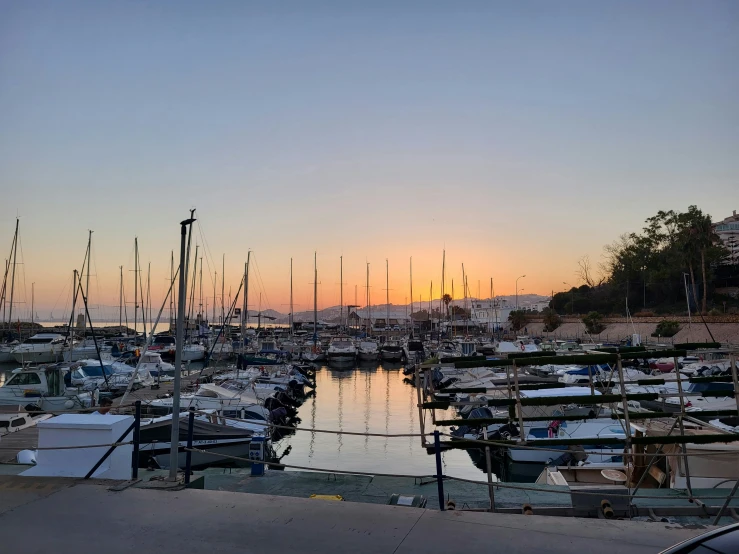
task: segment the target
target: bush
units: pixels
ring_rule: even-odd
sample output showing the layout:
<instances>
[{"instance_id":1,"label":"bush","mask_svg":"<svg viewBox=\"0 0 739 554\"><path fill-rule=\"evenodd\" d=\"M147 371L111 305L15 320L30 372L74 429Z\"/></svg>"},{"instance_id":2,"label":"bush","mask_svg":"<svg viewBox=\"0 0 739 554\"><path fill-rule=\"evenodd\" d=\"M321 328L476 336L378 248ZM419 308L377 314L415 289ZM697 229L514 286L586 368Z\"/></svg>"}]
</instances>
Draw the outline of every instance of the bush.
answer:
<instances>
[{"instance_id":1,"label":"bush","mask_svg":"<svg viewBox=\"0 0 739 554\"><path fill-rule=\"evenodd\" d=\"M595 311L591 311L585 316L582 319L588 333L593 334L599 334L605 329L605 325L603 325L602 320L603 316L599 313Z\"/></svg>"},{"instance_id":2,"label":"bush","mask_svg":"<svg viewBox=\"0 0 739 554\"><path fill-rule=\"evenodd\" d=\"M544 332L552 332L560 326L562 322L561 317L553 310L547 307L543 312Z\"/></svg>"},{"instance_id":3,"label":"bush","mask_svg":"<svg viewBox=\"0 0 739 554\"><path fill-rule=\"evenodd\" d=\"M664 320L659 323L654 331L651 336L656 337L671 337L678 333L681 328L679 322L672 320Z\"/></svg>"}]
</instances>

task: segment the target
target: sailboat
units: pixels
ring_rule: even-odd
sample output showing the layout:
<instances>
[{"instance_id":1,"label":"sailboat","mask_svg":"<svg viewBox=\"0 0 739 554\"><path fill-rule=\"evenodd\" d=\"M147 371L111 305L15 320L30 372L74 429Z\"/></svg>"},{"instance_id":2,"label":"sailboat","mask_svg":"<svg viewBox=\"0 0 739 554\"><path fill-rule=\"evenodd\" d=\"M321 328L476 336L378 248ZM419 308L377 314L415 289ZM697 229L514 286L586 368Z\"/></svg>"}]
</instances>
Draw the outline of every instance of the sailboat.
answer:
<instances>
[{"instance_id":1,"label":"sailboat","mask_svg":"<svg viewBox=\"0 0 739 554\"><path fill-rule=\"evenodd\" d=\"M317 314L317 255L314 251L314 299L313 322L313 329L312 346L310 350L302 354L303 359L308 362L313 363L325 360L325 356L321 349L320 344L318 341L317 332L318 327Z\"/></svg>"},{"instance_id":2,"label":"sailboat","mask_svg":"<svg viewBox=\"0 0 739 554\"><path fill-rule=\"evenodd\" d=\"M3 306L3 324L7 323L7 327L4 331L4 339L0 346L0 363L10 362L14 361L12 350L18 345L18 341L14 339L10 328L10 324L12 317L15 283L15 276L17 249L19 225L19 219L16 219L15 231L11 247L11 252L6 266L0 298L0 302ZM10 297L9 302L6 302L6 296L9 272L11 272L10 289ZM9 308L8 318L5 320L6 309L6 304Z\"/></svg>"}]
</instances>

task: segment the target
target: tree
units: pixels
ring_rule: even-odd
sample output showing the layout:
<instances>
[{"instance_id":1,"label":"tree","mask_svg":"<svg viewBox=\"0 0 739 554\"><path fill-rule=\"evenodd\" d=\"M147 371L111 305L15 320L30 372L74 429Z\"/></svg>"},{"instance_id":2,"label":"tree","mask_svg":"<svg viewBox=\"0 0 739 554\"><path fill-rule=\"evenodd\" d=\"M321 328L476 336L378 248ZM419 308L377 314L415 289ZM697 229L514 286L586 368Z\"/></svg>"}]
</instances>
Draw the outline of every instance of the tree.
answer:
<instances>
[{"instance_id":1,"label":"tree","mask_svg":"<svg viewBox=\"0 0 739 554\"><path fill-rule=\"evenodd\" d=\"M526 326L528 322L528 316L524 311L520 310L515 310L510 312L508 319L511 323L511 329L514 331L518 331Z\"/></svg>"},{"instance_id":2,"label":"tree","mask_svg":"<svg viewBox=\"0 0 739 554\"><path fill-rule=\"evenodd\" d=\"M552 332L558 328L561 325L562 321L559 315L555 311L550 308L545 308L542 313L543 313L544 331L547 332Z\"/></svg>"},{"instance_id":3,"label":"tree","mask_svg":"<svg viewBox=\"0 0 739 554\"><path fill-rule=\"evenodd\" d=\"M593 334L599 334L606 328L602 323L603 316L599 313L595 311L591 311L585 316L582 319L588 333Z\"/></svg>"},{"instance_id":4,"label":"tree","mask_svg":"<svg viewBox=\"0 0 739 554\"><path fill-rule=\"evenodd\" d=\"M449 314L449 304L451 303L452 299L451 295L447 294L443 294L442 300L445 306L447 317Z\"/></svg>"},{"instance_id":5,"label":"tree","mask_svg":"<svg viewBox=\"0 0 739 554\"><path fill-rule=\"evenodd\" d=\"M453 319L461 319L466 320L470 319L471 314L471 310L458 306L452 306L450 310Z\"/></svg>"}]
</instances>

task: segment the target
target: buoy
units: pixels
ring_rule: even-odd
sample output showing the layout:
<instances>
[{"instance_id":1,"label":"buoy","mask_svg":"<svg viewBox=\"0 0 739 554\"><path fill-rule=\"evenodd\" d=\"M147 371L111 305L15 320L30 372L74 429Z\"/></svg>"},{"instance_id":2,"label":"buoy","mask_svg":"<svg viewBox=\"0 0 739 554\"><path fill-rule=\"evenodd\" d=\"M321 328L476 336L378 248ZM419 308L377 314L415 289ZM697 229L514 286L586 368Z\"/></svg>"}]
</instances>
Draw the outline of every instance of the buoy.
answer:
<instances>
[{"instance_id":1,"label":"buoy","mask_svg":"<svg viewBox=\"0 0 739 554\"><path fill-rule=\"evenodd\" d=\"M532 506L529 504L524 504L522 507L522 511L523 515L532 515L534 514Z\"/></svg>"},{"instance_id":2,"label":"buoy","mask_svg":"<svg viewBox=\"0 0 739 554\"><path fill-rule=\"evenodd\" d=\"M452 500L448 500L446 504L446 510L450 511L454 511L456 508L456 503Z\"/></svg>"}]
</instances>

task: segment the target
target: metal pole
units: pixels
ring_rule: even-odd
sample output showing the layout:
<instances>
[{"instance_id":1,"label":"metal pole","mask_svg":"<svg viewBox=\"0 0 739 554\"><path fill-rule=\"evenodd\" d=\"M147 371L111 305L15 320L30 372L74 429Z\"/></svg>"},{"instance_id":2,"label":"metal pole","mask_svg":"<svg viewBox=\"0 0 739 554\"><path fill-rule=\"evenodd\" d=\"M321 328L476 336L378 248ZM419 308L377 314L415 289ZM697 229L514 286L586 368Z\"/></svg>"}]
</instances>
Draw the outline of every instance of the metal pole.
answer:
<instances>
[{"instance_id":1,"label":"metal pole","mask_svg":"<svg viewBox=\"0 0 739 554\"><path fill-rule=\"evenodd\" d=\"M712 525L716 526L718 523L723 513L736 493L739 486L739 478L735 483L732 489L721 508L719 510L712 524Z\"/></svg>"},{"instance_id":2,"label":"metal pole","mask_svg":"<svg viewBox=\"0 0 739 554\"><path fill-rule=\"evenodd\" d=\"M421 388L420 371L420 364L417 364L415 370L415 381L417 393L417 401L419 416L419 424L421 435L422 447L426 448L426 440L424 420L423 413L423 408Z\"/></svg>"},{"instance_id":3,"label":"metal pole","mask_svg":"<svg viewBox=\"0 0 739 554\"><path fill-rule=\"evenodd\" d=\"M186 282L185 249L187 229L196 219L191 218L181 222L181 238L180 261L178 307L176 333L176 341L175 360L172 417L172 424L170 458L170 473L169 478L172 482L177 480L179 441L179 421L182 351L184 336L184 323L186 292Z\"/></svg>"},{"instance_id":4,"label":"metal pole","mask_svg":"<svg viewBox=\"0 0 739 554\"><path fill-rule=\"evenodd\" d=\"M436 461L436 473L438 492L439 507L440 511L445 511L443 480L442 469L440 445L440 438L439 431L435 429L434 434L435 457Z\"/></svg>"},{"instance_id":5,"label":"metal pole","mask_svg":"<svg viewBox=\"0 0 739 554\"><path fill-rule=\"evenodd\" d=\"M194 425L194 418L195 414L193 409L190 408L188 416L188 425L187 442L186 459L185 476L184 480L185 484L190 484L191 466L191 459L193 443Z\"/></svg>"},{"instance_id":6,"label":"metal pole","mask_svg":"<svg viewBox=\"0 0 739 554\"><path fill-rule=\"evenodd\" d=\"M141 406L141 401L137 400L135 403L135 422L133 432L133 441L132 464L132 478L137 480L138 476L139 458L140 436Z\"/></svg>"},{"instance_id":7,"label":"metal pole","mask_svg":"<svg viewBox=\"0 0 739 554\"><path fill-rule=\"evenodd\" d=\"M736 355L732 354L730 357L730 363L732 378L734 386L734 391L737 407L738 412L739 410L739 379L737 374L737 370Z\"/></svg>"},{"instance_id":8,"label":"metal pole","mask_svg":"<svg viewBox=\"0 0 739 554\"><path fill-rule=\"evenodd\" d=\"M488 484L488 488L490 503L490 511L495 513L495 509L494 486L493 488L490 447L487 444L485 447L486 467ZM487 425L483 425L483 438L486 442L488 439Z\"/></svg>"}]
</instances>

